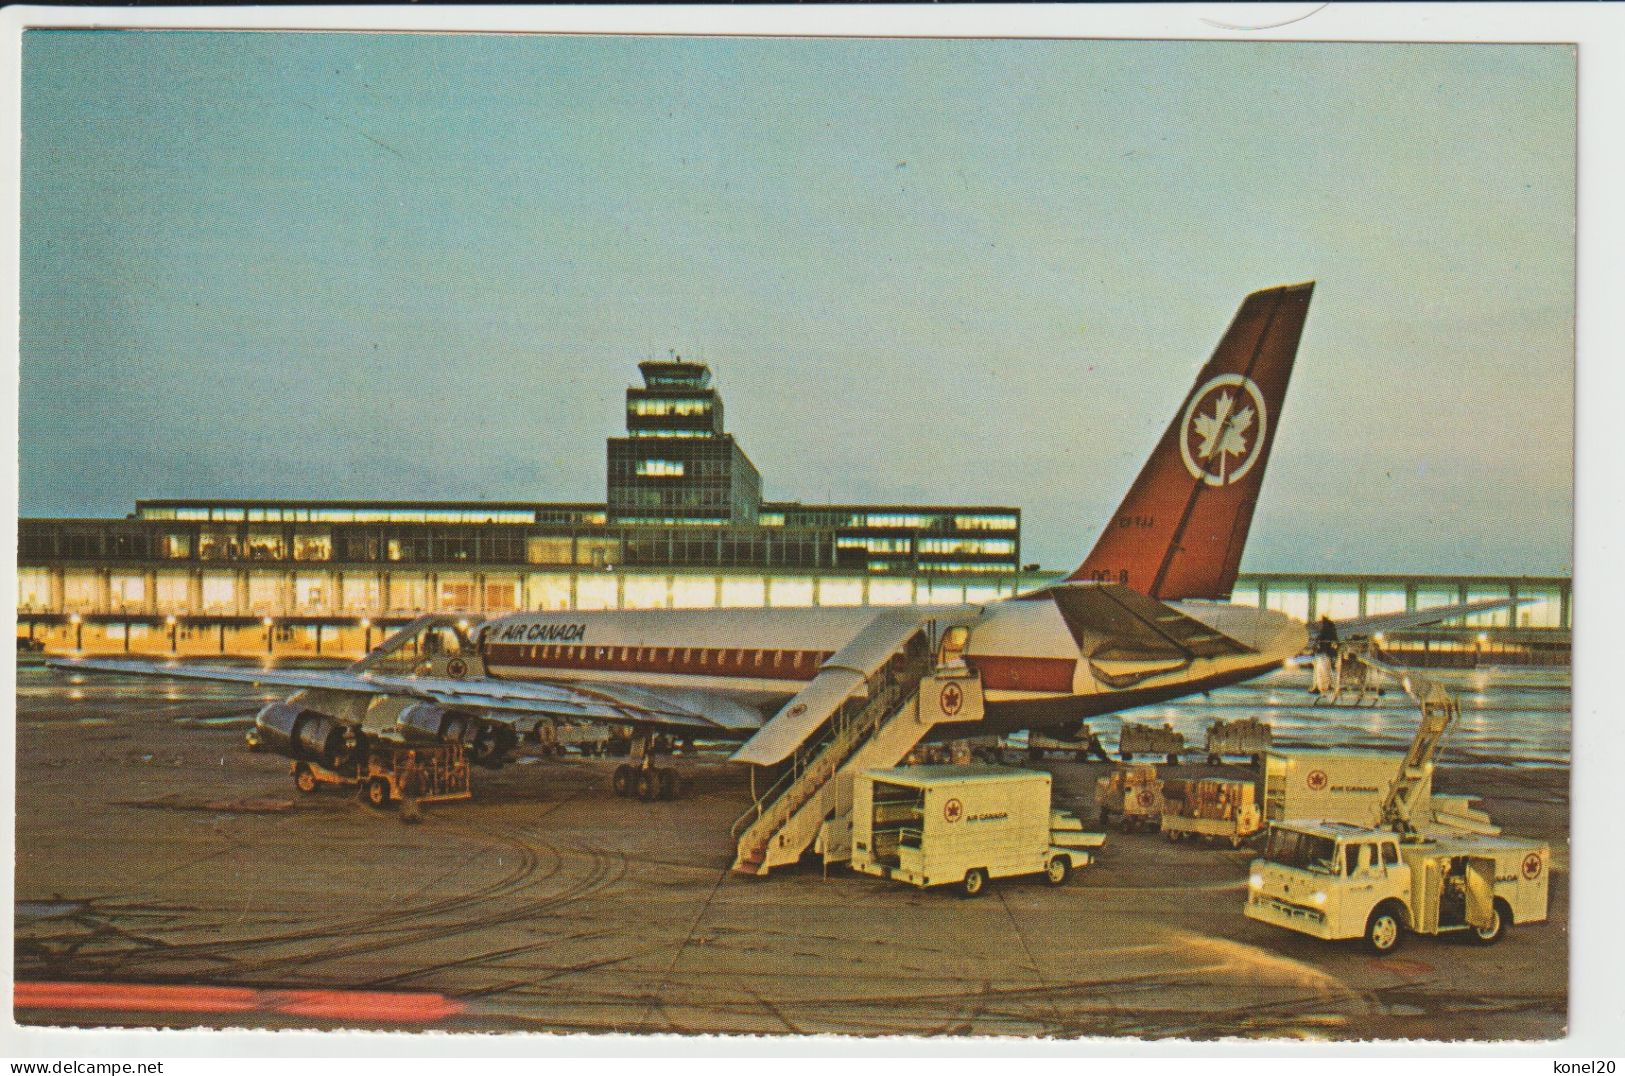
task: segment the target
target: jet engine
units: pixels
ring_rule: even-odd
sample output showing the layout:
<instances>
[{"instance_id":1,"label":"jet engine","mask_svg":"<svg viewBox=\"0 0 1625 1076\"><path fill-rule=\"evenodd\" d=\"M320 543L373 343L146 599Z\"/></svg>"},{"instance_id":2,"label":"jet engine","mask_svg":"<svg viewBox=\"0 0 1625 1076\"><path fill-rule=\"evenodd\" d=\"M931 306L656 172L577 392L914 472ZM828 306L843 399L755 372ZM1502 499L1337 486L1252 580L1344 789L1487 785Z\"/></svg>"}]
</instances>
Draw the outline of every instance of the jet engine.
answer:
<instances>
[{"instance_id":1,"label":"jet engine","mask_svg":"<svg viewBox=\"0 0 1625 1076\"><path fill-rule=\"evenodd\" d=\"M485 719L469 712L446 709L433 703L415 702L404 708L397 718L397 729L406 740L422 743L466 742L470 747L469 758L475 763L492 769L501 767L520 741L518 735L511 726Z\"/></svg>"},{"instance_id":2,"label":"jet engine","mask_svg":"<svg viewBox=\"0 0 1625 1076\"><path fill-rule=\"evenodd\" d=\"M480 723L478 718L466 712L450 710L430 702L414 702L403 708L396 720L397 729L405 740L421 743L456 742L465 740L469 730Z\"/></svg>"},{"instance_id":3,"label":"jet engine","mask_svg":"<svg viewBox=\"0 0 1625 1076\"><path fill-rule=\"evenodd\" d=\"M285 702L275 702L265 706L256 714L255 723L261 749L268 750L296 760L318 764L329 769L340 769L355 758L359 744L358 730L331 715Z\"/></svg>"}]
</instances>

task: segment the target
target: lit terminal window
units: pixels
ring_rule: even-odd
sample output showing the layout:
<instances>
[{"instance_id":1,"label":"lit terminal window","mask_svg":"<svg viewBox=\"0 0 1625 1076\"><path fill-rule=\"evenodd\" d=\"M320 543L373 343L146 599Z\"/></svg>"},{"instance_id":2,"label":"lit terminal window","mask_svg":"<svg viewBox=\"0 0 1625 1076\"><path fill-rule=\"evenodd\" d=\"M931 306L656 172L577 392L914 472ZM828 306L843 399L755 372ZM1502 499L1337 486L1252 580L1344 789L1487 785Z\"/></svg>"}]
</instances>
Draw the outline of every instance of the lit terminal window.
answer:
<instances>
[{"instance_id":1,"label":"lit terminal window","mask_svg":"<svg viewBox=\"0 0 1625 1076\"><path fill-rule=\"evenodd\" d=\"M210 518L210 512L208 508L176 508L173 517L177 520L186 520L205 521Z\"/></svg>"},{"instance_id":2,"label":"lit terminal window","mask_svg":"<svg viewBox=\"0 0 1625 1076\"><path fill-rule=\"evenodd\" d=\"M1017 520L1014 515L1001 514L997 515L955 515L954 520L954 528L961 531L980 530L1004 531L1017 529Z\"/></svg>"},{"instance_id":3,"label":"lit terminal window","mask_svg":"<svg viewBox=\"0 0 1625 1076\"><path fill-rule=\"evenodd\" d=\"M711 430L703 429L640 429L634 428L629 431L630 436L638 438L702 438L714 436Z\"/></svg>"},{"instance_id":4,"label":"lit terminal window","mask_svg":"<svg viewBox=\"0 0 1625 1076\"><path fill-rule=\"evenodd\" d=\"M758 521L759 525L765 527L781 527L785 526L785 514L781 512L765 512L759 514Z\"/></svg>"},{"instance_id":5,"label":"lit terminal window","mask_svg":"<svg viewBox=\"0 0 1625 1076\"><path fill-rule=\"evenodd\" d=\"M937 517L913 514L869 513L860 524L855 522L854 525L862 525L874 528L899 529L908 529L915 530L928 528L937 522Z\"/></svg>"},{"instance_id":6,"label":"lit terminal window","mask_svg":"<svg viewBox=\"0 0 1625 1076\"><path fill-rule=\"evenodd\" d=\"M709 414L712 408L710 400L678 399L640 399L629 402L628 410L641 417L661 417L674 415L684 417Z\"/></svg>"},{"instance_id":7,"label":"lit terminal window","mask_svg":"<svg viewBox=\"0 0 1625 1076\"><path fill-rule=\"evenodd\" d=\"M861 537L842 536L837 539L837 548L848 549L860 549L875 553L910 553L911 538Z\"/></svg>"},{"instance_id":8,"label":"lit terminal window","mask_svg":"<svg viewBox=\"0 0 1625 1076\"><path fill-rule=\"evenodd\" d=\"M637 476L654 477L682 477L685 473L685 464L681 461L674 461L659 459L643 459L636 462L636 472Z\"/></svg>"},{"instance_id":9,"label":"lit terminal window","mask_svg":"<svg viewBox=\"0 0 1625 1076\"><path fill-rule=\"evenodd\" d=\"M921 554L961 554L1008 555L1014 552L1014 543L1012 539L996 538L979 539L959 538L921 538L918 544Z\"/></svg>"}]
</instances>

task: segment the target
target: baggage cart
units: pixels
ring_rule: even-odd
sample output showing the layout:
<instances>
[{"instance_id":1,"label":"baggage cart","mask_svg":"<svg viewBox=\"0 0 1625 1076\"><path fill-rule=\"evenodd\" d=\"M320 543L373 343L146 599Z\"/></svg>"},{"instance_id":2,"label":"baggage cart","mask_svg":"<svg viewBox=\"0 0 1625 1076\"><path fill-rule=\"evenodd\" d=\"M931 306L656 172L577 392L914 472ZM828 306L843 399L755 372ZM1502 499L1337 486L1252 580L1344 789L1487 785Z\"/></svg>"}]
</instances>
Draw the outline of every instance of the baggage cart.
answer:
<instances>
[{"instance_id":1,"label":"baggage cart","mask_svg":"<svg viewBox=\"0 0 1625 1076\"><path fill-rule=\"evenodd\" d=\"M1161 819L1161 830L1170 841L1196 839L1228 843L1234 848L1260 829L1262 822L1254 784L1246 780L1206 778L1164 782L1164 807Z\"/></svg>"},{"instance_id":2,"label":"baggage cart","mask_svg":"<svg viewBox=\"0 0 1625 1076\"><path fill-rule=\"evenodd\" d=\"M407 767L413 758L423 771L426 791L416 798L425 803L471 799L470 770L465 745L460 742L426 745L408 744L367 736L363 741L365 748L351 765L336 771L320 765L303 761L293 763L290 771L300 793L313 794L324 784L356 788L368 805L382 808L402 798L402 783Z\"/></svg>"},{"instance_id":3,"label":"baggage cart","mask_svg":"<svg viewBox=\"0 0 1625 1076\"><path fill-rule=\"evenodd\" d=\"M1185 749L1184 735L1175 731L1166 722L1161 728L1126 721L1122 723L1119 740L1119 756L1123 762L1131 762L1138 755L1162 755L1169 765L1179 765L1179 756Z\"/></svg>"},{"instance_id":4,"label":"baggage cart","mask_svg":"<svg viewBox=\"0 0 1625 1076\"><path fill-rule=\"evenodd\" d=\"M1243 718L1230 721L1215 721L1208 726L1205 735L1205 747L1210 765L1218 765L1225 756L1246 756L1255 766L1261 761L1264 754L1272 746L1272 726L1266 722L1253 718Z\"/></svg>"}]
</instances>

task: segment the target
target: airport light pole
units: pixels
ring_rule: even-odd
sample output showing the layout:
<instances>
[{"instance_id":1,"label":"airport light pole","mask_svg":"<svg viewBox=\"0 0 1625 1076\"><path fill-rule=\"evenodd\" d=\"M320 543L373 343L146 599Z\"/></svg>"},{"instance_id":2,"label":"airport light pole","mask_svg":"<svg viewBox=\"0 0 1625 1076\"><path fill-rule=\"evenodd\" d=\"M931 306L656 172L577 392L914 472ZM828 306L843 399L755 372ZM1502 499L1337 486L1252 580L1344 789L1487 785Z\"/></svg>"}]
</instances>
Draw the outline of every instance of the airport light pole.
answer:
<instances>
[{"instance_id":1,"label":"airport light pole","mask_svg":"<svg viewBox=\"0 0 1625 1076\"><path fill-rule=\"evenodd\" d=\"M177 638L178 632L176 616L172 614L165 617L165 622L168 630L169 640L169 648L172 656L177 653Z\"/></svg>"},{"instance_id":2,"label":"airport light pole","mask_svg":"<svg viewBox=\"0 0 1625 1076\"><path fill-rule=\"evenodd\" d=\"M372 627L372 623L369 617L363 617L360 622L360 626L364 629L364 654L370 653L371 649Z\"/></svg>"},{"instance_id":3,"label":"airport light pole","mask_svg":"<svg viewBox=\"0 0 1625 1076\"><path fill-rule=\"evenodd\" d=\"M266 649L266 655L271 655L273 651L273 618L267 616L262 618L262 623L265 629Z\"/></svg>"},{"instance_id":4,"label":"airport light pole","mask_svg":"<svg viewBox=\"0 0 1625 1076\"><path fill-rule=\"evenodd\" d=\"M70 617L70 622L75 626L75 651L82 651L82 633L83 629L82 618L79 613L73 613Z\"/></svg>"}]
</instances>

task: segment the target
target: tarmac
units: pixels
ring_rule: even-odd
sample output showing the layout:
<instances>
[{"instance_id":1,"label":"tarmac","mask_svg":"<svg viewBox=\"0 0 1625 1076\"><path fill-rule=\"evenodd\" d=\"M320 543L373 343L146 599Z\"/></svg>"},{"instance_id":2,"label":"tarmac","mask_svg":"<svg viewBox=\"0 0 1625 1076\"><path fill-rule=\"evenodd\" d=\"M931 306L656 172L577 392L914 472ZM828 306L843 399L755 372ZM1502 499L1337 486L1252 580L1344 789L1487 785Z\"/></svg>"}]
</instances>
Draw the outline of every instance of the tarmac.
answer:
<instances>
[{"instance_id":1,"label":"tarmac","mask_svg":"<svg viewBox=\"0 0 1625 1076\"><path fill-rule=\"evenodd\" d=\"M676 803L618 799L607 788L615 759L527 758L498 772L476 770L474 801L432 806L423 824L410 827L332 787L308 797L295 792L285 759L244 749L245 714L273 695L214 685L87 679L79 683L27 666L19 671L16 915L17 1020L25 1024L144 1027L350 1027L489 1032L1366 1039L1555 1039L1566 1031L1568 957L1568 770L1554 767L1441 768L1438 790L1478 793L1506 831L1553 843L1550 921L1516 927L1495 947L1413 936L1389 958L1256 924L1241 914L1250 853L1113 831L1098 861L1055 889L1034 878L1002 880L977 901L814 866L755 880L732 875L729 827L750 801L744 774L717 752L675 761L689 787ZM1091 816L1093 782L1106 766L1051 759L1056 804ZM1183 765L1182 776L1246 770Z\"/></svg>"}]
</instances>

